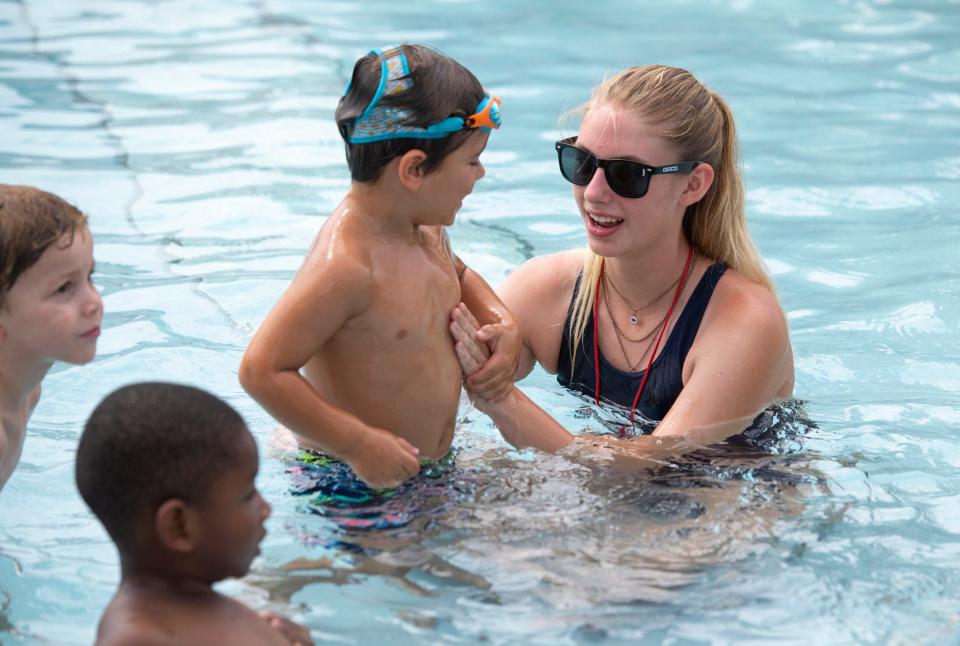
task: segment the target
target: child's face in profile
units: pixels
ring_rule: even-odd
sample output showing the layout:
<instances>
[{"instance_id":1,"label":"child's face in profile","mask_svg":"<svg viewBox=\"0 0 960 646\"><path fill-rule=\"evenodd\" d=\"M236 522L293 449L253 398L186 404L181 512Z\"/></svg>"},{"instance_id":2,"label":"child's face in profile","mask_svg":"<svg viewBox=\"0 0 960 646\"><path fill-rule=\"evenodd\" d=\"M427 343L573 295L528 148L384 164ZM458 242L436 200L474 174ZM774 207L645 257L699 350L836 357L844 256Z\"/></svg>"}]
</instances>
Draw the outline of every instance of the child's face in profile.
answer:
<instances>
[{"instance_id":1,"label":"child's face in profile","mask_svg":"<svg viewBox=\"0 0 960 646\"><path fill-rule=\"evenodd\" d=\"M432 206L431 213L435 213L435 220L428 224L452 225L465 197L471 193L476 182L484 176L485 170L480 160L480 156L486 146L489 136L488 132L478 130L470 135L467 141L445 159L437 170L426 176L425 185L429 187L426 194Z\"/></svg>"},{"instance_id":2,"label":"child's face in profile","mask_svg":"<svg viewBox=\"0 0 960 646\"><path fill-rule=\"evenodd\" d=\"M235 457L227 471L213 483L204 501L196 507L203 526L201 543L198 549L202 552L210 579L214 581L229 577L241 577L246 574L253 559L259 552L259 544L266 534L264 523L270 514L270 507L255 488L255 479L258 469L258 454L256 444L249 432L244 432L234 451Z\"/></svg>"},{"instance_id":3,"label":"child's face in profile","mask_svg":"<svg viewBox=\"0 0 960 646\"><path fill-rule=\"evenodd\" d=\"M37 262L21 274L7 294L0 312L0 341L20 353L25 353L48 360L81 364L91 361L95 354L102 315L102 300L91 279L94 268L92 235L86 227L81 227L71 237L68 233L44 251Z\"/></svg>"}]
</instances>

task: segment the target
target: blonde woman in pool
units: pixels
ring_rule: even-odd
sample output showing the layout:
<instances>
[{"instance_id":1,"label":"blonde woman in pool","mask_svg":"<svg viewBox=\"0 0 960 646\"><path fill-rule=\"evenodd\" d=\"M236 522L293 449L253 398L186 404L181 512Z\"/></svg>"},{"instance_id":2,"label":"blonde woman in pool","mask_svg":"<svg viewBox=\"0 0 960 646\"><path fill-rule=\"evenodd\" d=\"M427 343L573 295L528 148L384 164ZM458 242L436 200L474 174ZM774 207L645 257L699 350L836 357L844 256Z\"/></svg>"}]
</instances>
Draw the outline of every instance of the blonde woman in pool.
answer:
<instances>
[{"instance_id":1,"label":"blonde woman in pool","mask_svg":"<svg viewBox=\"0 0 960 646\"><path fill-rule=\"evenodd\" d=\"M579 135L555 143L561 174L569 181L585 227L588 248L532 259L510 274L497 293L515 316L523 342L516 379L527 375L536 361L567 387L592 397L598 403L613 402L658 423L651 437L633 436L621 449L642 456L654 456L680 444L708 445L738 434L771 402L791 396L794 382L793 359L785 317L746 226L734 120L727 103L685 70L658 65L629 68L600 84L583 107ZM490 415L501 429L558 426L555 421L483 367L465 382L479 408ZM496 329L478 327L465 308L458 308L450 325L467 375L484 362L485 352L476 342L496 341Z\"/></svg>"}]
</instances>

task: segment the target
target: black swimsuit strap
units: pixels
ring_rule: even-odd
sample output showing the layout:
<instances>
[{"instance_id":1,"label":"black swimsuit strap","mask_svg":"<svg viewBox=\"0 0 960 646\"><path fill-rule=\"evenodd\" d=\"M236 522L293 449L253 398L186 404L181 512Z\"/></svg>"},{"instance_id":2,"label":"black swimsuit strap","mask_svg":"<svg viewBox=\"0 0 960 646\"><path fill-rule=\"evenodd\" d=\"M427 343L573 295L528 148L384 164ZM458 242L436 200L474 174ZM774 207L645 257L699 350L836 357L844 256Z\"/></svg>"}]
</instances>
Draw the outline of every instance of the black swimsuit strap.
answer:
<instances>
[{"instance_id":1,"label":"black swimsuit strap","mask_svg":"<svg viewBox=\"0 0 960 646\"><path fill-rule=\"evenodd\" d=\"M712 294L726 267L720 263L715 263L708 268L698 283L679 316L661 352L652 365L650 377L638 404L638 410L648 419L661 420L673 404L682 389L682 366L693 343ZM589 316L581 342L576 350L575 368L571 377L570 343L574 301L583 275L577 278L564 326L558 362L558 383L594 397L595 371L592 346L594 319ZM628 408L631 404L645 371L629 372L621 370L611 364L599 352L601 398Z\"/></svg>"}]
</instances>

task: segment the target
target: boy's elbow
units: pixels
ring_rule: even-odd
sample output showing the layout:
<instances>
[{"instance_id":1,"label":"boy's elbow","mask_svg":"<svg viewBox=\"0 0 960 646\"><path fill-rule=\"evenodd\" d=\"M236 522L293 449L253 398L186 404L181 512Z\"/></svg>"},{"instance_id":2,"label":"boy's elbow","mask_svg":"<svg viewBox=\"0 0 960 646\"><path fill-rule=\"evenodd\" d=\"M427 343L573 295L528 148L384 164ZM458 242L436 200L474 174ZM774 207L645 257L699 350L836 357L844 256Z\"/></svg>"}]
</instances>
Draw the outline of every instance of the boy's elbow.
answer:
<instances>
[{"instance_id":1,"label":"boy's elbow","mask_svg":"<svg viewBox=\"0 0 960 646\"><path fill-rule=\"evenodd\" d=\"M253 352L249 348L240 361L238 373L238 378L241 386L248 394L255 398L262 392L264 377L267 371L262 360L257 353Z\"/></svg>"}]
</instances>

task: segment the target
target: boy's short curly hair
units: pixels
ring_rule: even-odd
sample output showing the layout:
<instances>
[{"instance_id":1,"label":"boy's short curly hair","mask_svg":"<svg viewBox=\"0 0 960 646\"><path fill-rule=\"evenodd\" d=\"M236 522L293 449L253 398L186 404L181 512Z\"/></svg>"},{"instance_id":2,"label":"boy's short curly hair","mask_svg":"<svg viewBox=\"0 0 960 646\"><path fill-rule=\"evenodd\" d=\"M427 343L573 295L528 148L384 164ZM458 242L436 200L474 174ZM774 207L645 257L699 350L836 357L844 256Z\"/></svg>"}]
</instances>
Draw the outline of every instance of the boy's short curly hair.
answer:
<instances>
[{"instance_id":1,"label":"boy's short curly hair","mask_svg":"<svg viewBox=\"0 0 960 646\"><path fill-rule=\"evenodd\" d=\"M236 463L240 437L249 432L241 416L227 403L206 391L191 386L168 383L148 382L125 386L113 392L100 402L87 421L76 454L76 483L82 498L102 523L122 554L134 553L139 542L138 528L152 517L163 502L174 498L197 504L203 501L213 483Z\"/></svg>"},{"instance_id":2,"label":"boy's short curly hair","mask_svg":"<svg viewBox=\"0 0 960 646\"><path fill-rule=\"evenodd\" d=\"M473 131L467 130L436 139L397 138L367 143L351 144L347 140L356 120L363 112L373 98L380 81L381 69L379 56L371 52L356 62L347 94L341 98L336 111L337 126L345 141L346 155L352 179L359 182L373 182L379 178L384 167L393 159L413 149L422 150L427 156L424 166L426 173L436 170L446 157L463 145ZM472 115L485 94L483 87L474 75L458 62L439 52L423 45L405 44L400 47L407 59L412 86L407 90L381 98L379 104L402 109L411 115L404 125L426 127L452 116L466 117Z\"/></svg>"},{"instance_id":3,"label":"boy's short curly hair","mask_svg":"<svg viewBox=\"0 0 960 646\"><path fill-rule=\"evenodd\" d=\"M75 232L86 225L88 219L77 208L57 196L34 187L0 184L0 307L4 306L6 296L21 275L39 260L44 251L66 234L71 244Z\"/></svg>"}]
</instances>

